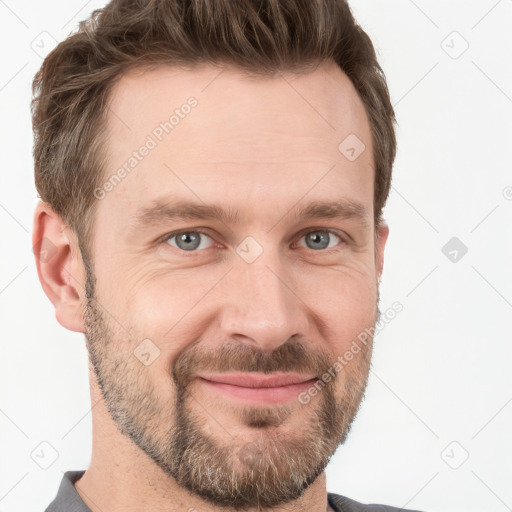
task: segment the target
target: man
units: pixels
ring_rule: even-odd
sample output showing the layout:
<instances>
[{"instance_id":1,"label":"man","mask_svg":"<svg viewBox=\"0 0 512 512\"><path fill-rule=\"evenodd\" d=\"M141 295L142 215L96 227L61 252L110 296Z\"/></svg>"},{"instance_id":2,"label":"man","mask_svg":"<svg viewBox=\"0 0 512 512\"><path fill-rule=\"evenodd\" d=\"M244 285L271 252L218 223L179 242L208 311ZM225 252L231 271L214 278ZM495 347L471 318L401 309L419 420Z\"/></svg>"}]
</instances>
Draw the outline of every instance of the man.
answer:
<instances>
[{"instance_id":1,"label":"man","mask_svg":"<svg viewBox=\"0 0 512 512\"><path fill-rule=\"evenodd\" d=\"M140 511L364 511L377 509L326 491L325 467L338 446L344 442L363 397L370 367L373 328L379 318L378 293L388 228L381 215L389 190L395 150L394 115L385 81L370 40L355 22L343 0L140 0L113 0L50 53L34 81L35 178L40 198L34 217L34 244L39 278L62 327L85 334L89 354L93 426L93 453L87 471L67 471L49 511L135 512Z\"/></svg>"}]
</instances>

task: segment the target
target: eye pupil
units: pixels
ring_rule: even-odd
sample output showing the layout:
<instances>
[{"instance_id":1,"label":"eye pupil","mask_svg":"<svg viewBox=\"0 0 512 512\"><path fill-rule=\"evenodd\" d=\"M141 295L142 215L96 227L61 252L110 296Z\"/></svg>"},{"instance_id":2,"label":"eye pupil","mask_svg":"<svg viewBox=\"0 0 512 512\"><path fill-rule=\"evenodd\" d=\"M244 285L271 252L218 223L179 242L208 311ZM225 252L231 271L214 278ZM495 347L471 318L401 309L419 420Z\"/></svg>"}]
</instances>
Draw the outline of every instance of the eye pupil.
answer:
<instances>
[{"instance_id":1,"label":"eye pupil","mask_svg":"<svg viewBox=\"0 0 512 512\"><path fill-rule=\"evenodd\" d=\"M309 248L318 249L319 247L317 244L312 247L309 246L310 241L316 244L320 243L320 248L324 248L328 247L330 239L328 233L320 231L316 231L308 234L306 238L308 246Z\"/></svg>"},{"instance_id":2,"label":"eye pupil","mask_svg":"<svg viewBox=\"0 0 512 512\"><path fill-rule=\"evenodd\" d=\"M172 236L175 240L176 245L180 250L191 252L197 250L201 245L203 233L195 231L189 231L178 233ZM328 231L316 230L318 231L311 231L305 235L306 243L307 247L314 250L328 249L331 241L331 233Z\"/></svg>"},{"instance_id":3,"label":"eye pupil","mask_svg":"<svg viewBox=\"0 0 512 512\"><path fill-rule=\"evenodd\" d=\"M176 243L179 248L185 250L193 250L197 248L200 244L200 237L198 233L188 232L186 233L182 233L176 236ZM186 245L192 241L192 246Z\"/></svg>"}]
</instances>

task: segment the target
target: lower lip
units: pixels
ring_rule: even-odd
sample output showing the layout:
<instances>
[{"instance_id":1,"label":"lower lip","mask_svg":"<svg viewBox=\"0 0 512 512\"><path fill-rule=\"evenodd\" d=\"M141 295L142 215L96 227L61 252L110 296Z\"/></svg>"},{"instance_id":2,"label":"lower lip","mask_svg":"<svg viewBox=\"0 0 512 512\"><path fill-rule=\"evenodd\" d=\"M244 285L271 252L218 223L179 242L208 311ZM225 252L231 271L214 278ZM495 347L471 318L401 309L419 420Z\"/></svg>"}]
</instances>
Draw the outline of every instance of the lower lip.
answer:
<instances>
[{"instance_id":1,"label":"lower lip","mask_svg":"<svg viewBox=\"0 0 512 512\"><path fill-rule=\"evenodd\" d=\"M299 394L307 390L315 383L317 379L312 379L308 381L296 384L276 387L258 388L252 388L232 385L223 383L215 382L199 378L198 380L204 384L207 388L231 398L237 399L251 403L263 403L278 404L287 402L294 399L298 400Z\"/></svg>"}]
</instances>

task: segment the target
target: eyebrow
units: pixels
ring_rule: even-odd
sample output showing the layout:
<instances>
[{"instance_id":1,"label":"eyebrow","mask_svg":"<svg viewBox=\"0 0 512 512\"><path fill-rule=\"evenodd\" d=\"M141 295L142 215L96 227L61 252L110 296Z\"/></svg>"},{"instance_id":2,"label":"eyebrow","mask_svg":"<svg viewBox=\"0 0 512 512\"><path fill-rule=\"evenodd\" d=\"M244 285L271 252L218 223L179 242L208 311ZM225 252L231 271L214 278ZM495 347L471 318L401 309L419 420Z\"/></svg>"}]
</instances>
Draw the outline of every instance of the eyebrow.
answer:
<instances>
[{"instance_id":1,"label":"eyebrow","mask_svg":"<svg viewBox=\"0 0 512 512\"><path fill-rule=\"evenodd\" d=\"M141 230L153 225L158 225L179 219L198 220L218 220L225 224L237 225L241 223L239 212L231 208L213 204L198 203L185 201L167 201L157 200L148 206L139 208L132 217L135 230ZM294 219L354 219L366 227L368 226L368 210L363 204L349 199L345 199L341 201L315 201L303 206L294 206L286 213L281 218L276 224L289 215Z\"/></svg>"}]
</instances>

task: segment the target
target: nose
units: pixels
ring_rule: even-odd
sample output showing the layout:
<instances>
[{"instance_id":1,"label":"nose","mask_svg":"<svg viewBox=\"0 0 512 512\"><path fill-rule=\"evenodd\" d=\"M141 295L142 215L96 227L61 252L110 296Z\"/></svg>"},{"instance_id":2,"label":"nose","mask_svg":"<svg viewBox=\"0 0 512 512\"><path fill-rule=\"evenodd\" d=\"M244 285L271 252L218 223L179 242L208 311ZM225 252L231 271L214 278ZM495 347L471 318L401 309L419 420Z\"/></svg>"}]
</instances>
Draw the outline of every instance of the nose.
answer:
<instances>
[{"instance_id":1,"label":"nose","mask_svg":"<svg viewBox=\"0 0 512 512\"><path fill-rule=\"evenodd\" d=\"M293 336L305 337L308 325L307 310L303 298L299 296L290 272L278 263L278 258L260 256L255 262L238 261L224 284L222 295L227 299L222 305L220 325L225 338L257 346L260 350L267 351L274 350Z\"/></svg>"}]
</instances>

